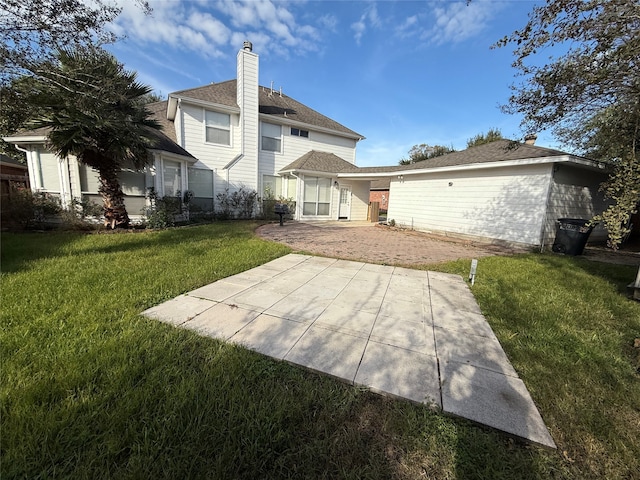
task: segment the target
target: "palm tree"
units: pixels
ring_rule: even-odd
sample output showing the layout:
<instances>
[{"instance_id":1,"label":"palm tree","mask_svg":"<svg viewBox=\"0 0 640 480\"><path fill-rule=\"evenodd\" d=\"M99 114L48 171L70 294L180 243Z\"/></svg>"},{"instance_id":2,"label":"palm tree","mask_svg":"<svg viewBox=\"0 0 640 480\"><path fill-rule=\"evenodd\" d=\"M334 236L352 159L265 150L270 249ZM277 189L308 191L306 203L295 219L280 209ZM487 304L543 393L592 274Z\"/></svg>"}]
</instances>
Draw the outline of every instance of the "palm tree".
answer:
<instances>
[{"instance_id":1,"label":"palm tree","mask_svg":"<svg viewBox=\"0 0 640 480\"><path fill-rule=\"evenodd\" d=\"M150 114L141 99L153 90L149 87L136 81L136 72L127 72L114 56L99 48L85 47L73 51L62 50L57 53L57 61L43 63L33 68L36 75L37 92L34 99L39 110L38 117L31 123L33 127L48 127L48 147L63 159L72 154L82 163L97 171L99 176L99 191L103 199L105 224L112 228L129 226L130 220L124 204L124 195L117 175L123 167L141 170L153 160L148 149L153 145L154 134L160 127L157 122L149 118Z\"/></svg>"}]
</instances>

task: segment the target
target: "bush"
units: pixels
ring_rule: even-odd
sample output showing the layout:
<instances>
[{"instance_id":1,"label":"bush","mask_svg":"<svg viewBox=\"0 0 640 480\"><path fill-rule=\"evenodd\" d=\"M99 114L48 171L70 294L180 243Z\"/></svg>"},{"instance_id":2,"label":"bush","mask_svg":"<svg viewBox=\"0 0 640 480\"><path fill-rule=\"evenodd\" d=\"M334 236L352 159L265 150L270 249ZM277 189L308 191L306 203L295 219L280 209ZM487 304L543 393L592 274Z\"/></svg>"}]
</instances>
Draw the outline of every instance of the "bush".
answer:
<instances>
[{"instance_id":1,"label":"bush","mask_svg":"<svg viewBox=\"0 0 640 480\"><path fill-rule=\"evenodd\" d=\"M241 185L239 189L231 193L227 187L223 192L217 194L216 196L220 210L216 214L217 218L226 220L231 218L244 219L251 219L254 215L258 196L255 190L247 188Z\"/></svg>"},{"instance_id":2,"label":"bush","mask_svg":"<svg viewBox=\"0 0 640 480\"><path fill-rule=\"evenodd\" d=\"M59 198L46 192L34 192L20 184L10 183L9 193L2 203L2 226L6 228L20 228L24 229L33 228L41 228L62 211L61 203Z\"/></svg>"},{"instance_id":3,"label":"bush","mask_svg":"<svg viewBox=\"0 0 640 480\"><path fill-rule=\"evenodd\" d=\"M147 198L150 200L150 205L143 209L143 213L146 218L146 227L150 229L162 229L174 226L176 221L176 216L182 215L182 199L180 193L176 196L169 196L159 197L154 188L150 188Z\"/></svg>"}]
</instances>

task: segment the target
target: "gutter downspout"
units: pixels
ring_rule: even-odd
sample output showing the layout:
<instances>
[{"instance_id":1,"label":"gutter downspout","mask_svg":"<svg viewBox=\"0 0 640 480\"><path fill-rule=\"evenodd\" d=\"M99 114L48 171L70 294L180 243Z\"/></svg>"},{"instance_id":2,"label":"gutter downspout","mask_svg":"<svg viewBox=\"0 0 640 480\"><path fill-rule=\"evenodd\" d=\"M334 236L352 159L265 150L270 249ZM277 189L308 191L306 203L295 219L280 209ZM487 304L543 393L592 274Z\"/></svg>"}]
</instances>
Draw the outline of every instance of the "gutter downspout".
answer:
<instances>
[{"instance_id":1,"label":"gutter downspout","mask_svg":"<svg viewBox=\"0 0 640 480\"><path fill-rule=\"evenodd\" d=\"M27 164L28 168L31 164L31 168L28 169L30 184L30 190L35 191L42 189L42 174L41 169L39 164L38 173L36 177L35 166L33 165L33 161L30 155L32 152L19 146L18 144L14 144L15 148L20 151L26 153Z\"/></svg>"},{"instance_id":2,"label":"gutter downspout","mask_svg":"<svg viewBox=\"0 0 640 480\"><path fill-rule=\"evenodd\" d=\"M226 172L226 186L227 190L229 188L230 170L244 157L244 153L243 152L235 156L230 162L226 164L223 168Z\"/></svg>"}]
</instances>

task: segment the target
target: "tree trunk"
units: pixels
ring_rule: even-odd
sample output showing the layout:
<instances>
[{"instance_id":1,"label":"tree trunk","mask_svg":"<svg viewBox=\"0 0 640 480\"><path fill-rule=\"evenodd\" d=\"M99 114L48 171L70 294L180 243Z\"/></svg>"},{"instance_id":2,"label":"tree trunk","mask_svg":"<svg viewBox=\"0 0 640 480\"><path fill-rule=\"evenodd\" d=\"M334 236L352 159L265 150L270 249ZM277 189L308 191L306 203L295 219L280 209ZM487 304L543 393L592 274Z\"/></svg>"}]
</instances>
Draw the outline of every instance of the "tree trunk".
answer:
<instances>
[{"instance_id":1,"label":"tree trunk","mask_svg":"<svg viewBox=\"0 0 640 480\"><path fill-rule=\"evenodd\" d=\"M100 183L99 192L103 198L103 202L105 225L113 229L118 228L128 228L130 221L124 202L124 195L117 174L119 169L107 167L99 169L99 179Z\"/></svg>"}]
</instances>

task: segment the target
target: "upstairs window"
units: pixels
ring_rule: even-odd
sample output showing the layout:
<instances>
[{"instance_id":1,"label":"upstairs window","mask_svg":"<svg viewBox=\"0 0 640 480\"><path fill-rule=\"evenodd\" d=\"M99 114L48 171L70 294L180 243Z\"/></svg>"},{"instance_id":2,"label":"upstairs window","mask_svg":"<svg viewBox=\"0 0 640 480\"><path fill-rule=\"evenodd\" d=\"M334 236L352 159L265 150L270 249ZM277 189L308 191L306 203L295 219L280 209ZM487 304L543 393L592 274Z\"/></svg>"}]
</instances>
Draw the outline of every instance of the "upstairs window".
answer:
<instances>
[{"instance_id":1,"label":"upstairs window","mask_svg":"<svg viewBox=\"0 0 640 480\"><path fill-rule=\"evenodd\" d=\"M280 125L276 125L267 123L261 123L261 149L265 151L277 152L281 152L282 139L281 138L282 133Z\"/></svg>"},{"instance_id":2,"label":"upstairs window","mask_svg":"<svg viewBox=\"0 0 640 480\"><path fill-rule=\"evenodd\" d=\"M292 127L291 130L290 134L293 136L297 136L307 138L309 137L309 132L308 130L304 130Z\"/></svg>"},{"instance_id":3,"label":"upstairs window","mask_svg":"<svg viewBox=\"0 0 640 480\"><path fill-rule=\"evenodd\" d=\"M205 138L207 143L219 144L228 146L231 145L230 119L230 115L211 111L205 110Z\"/></svg>"}]
</instances>

